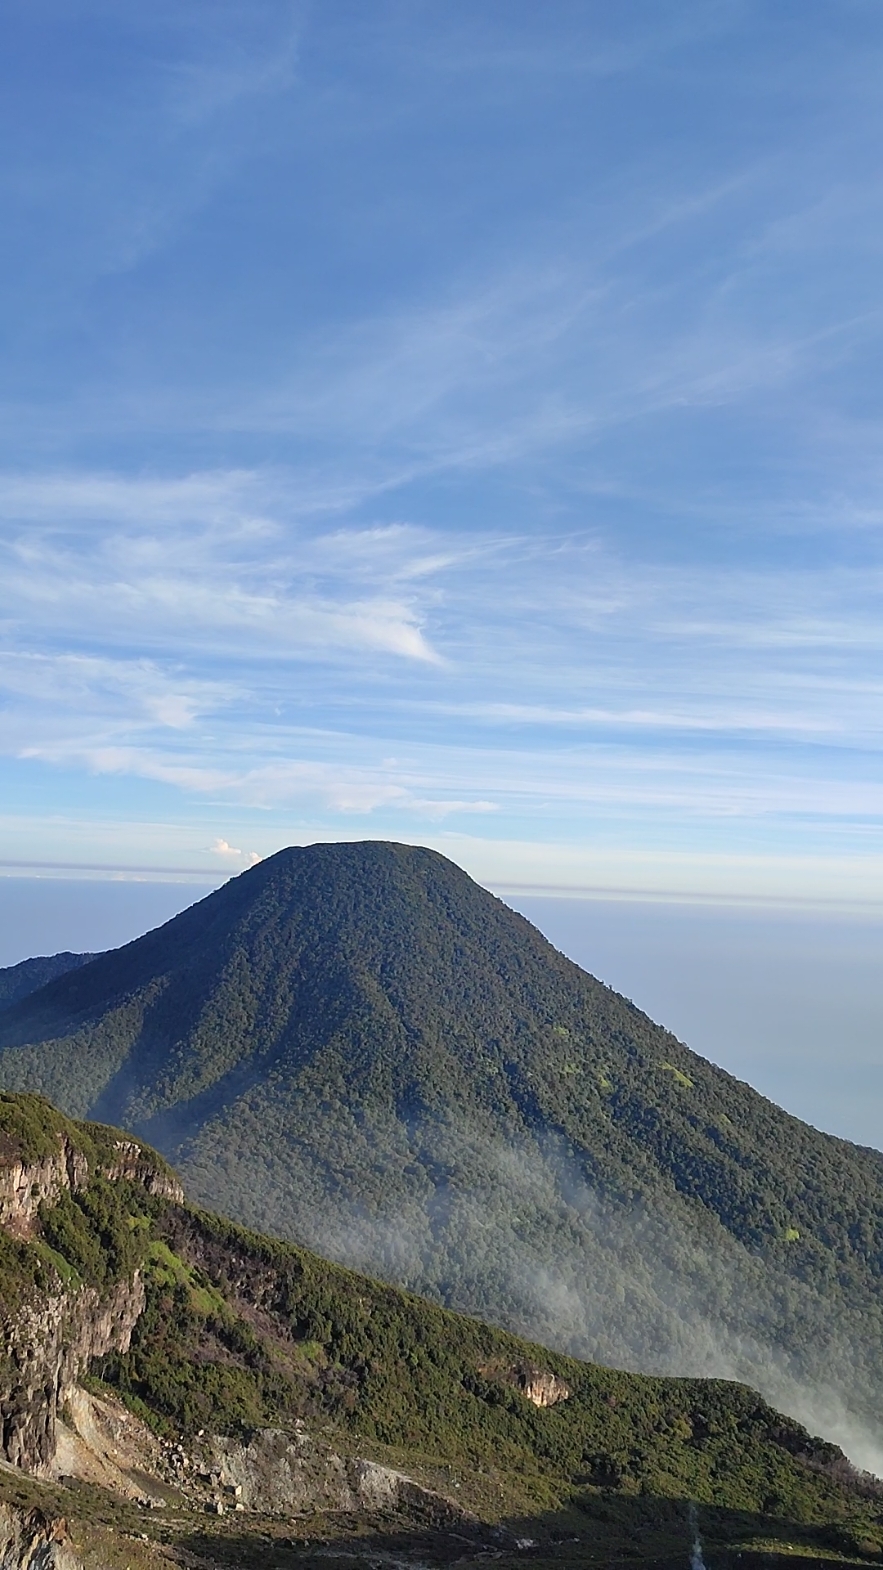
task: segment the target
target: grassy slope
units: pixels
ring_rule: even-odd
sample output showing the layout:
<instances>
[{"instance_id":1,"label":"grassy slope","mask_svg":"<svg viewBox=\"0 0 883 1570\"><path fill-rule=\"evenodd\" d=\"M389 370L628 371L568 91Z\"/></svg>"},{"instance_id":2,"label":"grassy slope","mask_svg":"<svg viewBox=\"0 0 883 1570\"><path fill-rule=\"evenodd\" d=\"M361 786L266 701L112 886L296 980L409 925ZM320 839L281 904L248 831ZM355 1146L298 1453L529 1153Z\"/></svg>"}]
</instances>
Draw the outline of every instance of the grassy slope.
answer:
<instances>
[{"instance_id":1,"label":"grassy slope","mask_svg":"<svg viewBox=\"0 0 883 1570\"><path fill-rule=\"evenodd\" d=\"M435 852L371 843L281 852L148 936L44 987L0 1018L0 1077L9 1087L39 1087L67 1108L135 1127L176 1160L194 1194L247 1222L304 1240L443 1300L603 1359L656 1368L737 1367L762 1380L777 1362L796 1378L826 1374L871 1421L883 1415L883 1157L813 1131L701 1058L551 948L536 930Z\"/></svg>"},{"instance_id":2,"label":"grassy slope","mask_svg":"<svg viewBox=\"0 0 883 1570\"><path fill-rule=\"evenodd\" d=\"M880 1502L857 1491L836 1451L770 1409L751 1389L729 1383L645 1378L576 1362L202 1212L153 1200L136 1183L109 1184L99 1177L78 1195L42 1212L42 1238L13 1246L18 1276L4 1259L0 1281L7 1308L26 1280L37 1294L54 1278L101 1283L138 1265L146 1272L149 1300L127 1355L107 1358L93 1373L163 1433L188 1435L200 1428L228 1433L303 1417L341 1449L391 1461L460 1500L482 1519L540 1539L556 1559L578 1551L554 1540L577 1536L580 1560L623 1553L645 1559L677 1553L691 1498L703 1508L703 1528L719 1549L790 1543L806 1554L874 1558L883 1542ZM32 1097L0 1099L5 1151L44 1155L62 1132L99 1166L112 1146L113 1131L69 1123ZM553 1371L570 1385L570 1398L551 1409L537 1409L514 1387L513 1376L527 1367ZM114 1523L120 1509L82 1490L63 1508L98 1526ZM242 1565L267 1547L224 1541L216 1549ZM200 1537L193 1523L175 1517L162 1528L176 1542ZM314 1522L307 1535L330 1536L328 1522ZM386 1523L392 1535L417 1529Z\"/></svg>"}]
</instances>

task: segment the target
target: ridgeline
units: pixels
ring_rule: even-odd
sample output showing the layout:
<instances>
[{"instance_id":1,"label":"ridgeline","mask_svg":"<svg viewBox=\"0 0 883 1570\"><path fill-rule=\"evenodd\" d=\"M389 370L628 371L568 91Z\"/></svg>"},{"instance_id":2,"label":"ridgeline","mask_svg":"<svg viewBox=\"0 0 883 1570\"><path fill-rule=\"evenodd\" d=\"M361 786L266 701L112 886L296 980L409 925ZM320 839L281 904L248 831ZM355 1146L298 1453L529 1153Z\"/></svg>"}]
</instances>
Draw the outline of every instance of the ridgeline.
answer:
<instances>
[{"instance_id":1,"label":"ridgeline","mask_svg":"<svg viewBox=\"0 0 883 1570\"><path fill-rule=\"evenodd\" d=\"M695 1507L715 1566L744 1570L796 1554L802 1564L877 1563L883 1553L880 1488L854 1472L840 1453L736 1383L643 1377L585 1364L518 1339L189 1206L164 1160L126 1133L64 1118L39 1097L0 1095L0 1462L0 1546L4 1565L75 1569L70 1543L87 1566L316 1566L337 1558L357 1570L381 1563L517 1566L635 1564L668 1568L685 1564L694 1535Z\"/></svg>"},{"instance_id":2,"label":"ridgeline","mask_svg":"<svg viewBox=\"0 0 883 1570\"><path fill-rule=\"evenodd\" d=\"M865 1466L881 1466L873 1435L883 1416L883 1156L817 1132L694 1053L631 1004L562 956L527 922L436 852L369 841L282 851L142 938L50 981L0 1012L0 1083L12 1090L39 1090L72 1115L93 1117L137 1132L173 1161L198 1202L579 1356L648 1372L737 1376L843 1446Z\"/></svg>"}]
</instances>

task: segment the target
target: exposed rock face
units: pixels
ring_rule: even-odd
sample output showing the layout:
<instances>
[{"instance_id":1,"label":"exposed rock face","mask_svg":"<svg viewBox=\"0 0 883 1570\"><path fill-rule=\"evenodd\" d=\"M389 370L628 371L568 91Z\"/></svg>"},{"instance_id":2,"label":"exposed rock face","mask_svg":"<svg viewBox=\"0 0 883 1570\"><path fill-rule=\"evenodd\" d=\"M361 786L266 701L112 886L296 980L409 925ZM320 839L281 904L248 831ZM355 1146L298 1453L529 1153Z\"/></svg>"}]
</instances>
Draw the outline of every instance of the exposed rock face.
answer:
<instances>
[{"instance_id":1,"label":"exposed rock face","mask_svg":"<svg viewBox=\"0 0 883 1570\"><path fill-rule=\"evenodd\" d=\"M0 1225L15 1237L26 1239L33 1235L38 1210L41 1202L54 1203L65 1189L75 1192L86 1183L89 1171L86 1157L62 1137L57 1153L30 1163L17 1159L0 1167Z\"/></svg>"},{"instance_id":2,"label":"exposed rock face","mask_svg":"<svg viewBox=\"0 0 883 1570\"><path fill-rule=\"evenodd\" d=\"M82 1562L72 1550L64 1519L49 1519L36 1510L26 1514L6 1504L0 1503L0 1570L83 1570Z\"/></svg>"},{"instance_id":3,"label":"exposed rock face","mask_svg":"<svg viewBox=\"0 0 883 1570\"><path fill-rule=\"evenodd\" d=\"M362 1457L344 1457L313 1436L299 1420L292 1431L269 1429L255 1431L244 1441L223 1436L208 1436L196 1441L191 1455L182 1443L161 1442L120 1403L77 1388L67 1394L64 1420L57 1421L58 1444L50 1475L58 1479L75 1478L105 1487L147 1506L167 1503L170 1496L192 1509L222 1513L228 1510L283 1516L314 1512L403 1513L439 1527L467 1523L474 1519L453 1501L424 1487L405 1474Z\"/></svg>"},{"instance_id":4,"label":"exposed rock face","mask_svg":"<svg viewBox=\"0 0 883 1570\"><path fill-rule=\"evenodd\" d=\"M559 1376L550 1370L528 1363L507 1366L496 1362L484 1366L480 1371L488 1378L499 1381L515 1388L527 1399L539 1407L551 1407L569 1398L572 1392L570 1386Z\"/></svg>"},{"instance_id":5,"label":"exposed rock face","mask_svg":"<svg viewBox=\"0 0 883 1570\"><path fill-rule=\"evenodd\" d=\"M245 1443L217 1436L208 1441L220 1489L245 1508L267 1514L289 1515L316 1509L328 1511L394 1511L402 1508L431 1518L434 1523L463 1522L468 1514L443 1496L421 1486L406 1475L361 1457L342 1457L311 1436L301 1423L292 1434L272 1429L259 1430Z\"/></svg>"},{"instance_id":6,"label":"exposed rock face","mask_svg":"<svg viewBox=\"0 0 883 1570\"><path fill-rule=\"evenodd\" d=\"M86 1156L62 1136L57 1152L32 1162L15 1159L3 1165L0 1152L0 1227L19 1239L26 1240L33 1236L40 1204L57 1202L62 1191L78 1192L89 1179L89 1166ZM149 1193L179 1203L183 1203L183 1189L173 1174L158 1167L137 1141L121 1139L115 1142L113 1159L102 1166L102 1174L112 1181L126 1179L137 1182Z\"/></svg>"},{"instance_id":7,"label":"exposed rock face","mask_svg":"<svg viewBox=\"0 0 883 1570\"><path fill-rule=\"evenodd\" d=\"M48 1475L55 1454L57 1417L80 1373L92 1358L102 1356L113 1350L126 1351L145 1300L143 1280L136 1274L132 1280L120 1282L103 1297L93 1288L84 1287L74 1291L43 1295L38 1303L19 1309L14 1322L0 1328L0 1344L8 1369L0 1396L0 1451L8 1461L38 1475Z\"/></svg>"},{"instance_id":8,"label":"exposed rock face","mask_svg":"<svg viewBox=\"0 0 883 1570\"><path fill-rule=\"evenodd\" d=\"M516 1374L515 1383L528 1400L538 1407L550 1407L570 1397L571 1390L565 1381L550 1371L536 1368L520 1368Z\"/></svg>"},{"instance_id":9,"label":"exposed rock face","mask_svg":"<svg viewBox=\"0 0 883 1570\"><path fill-rule=\"evenodd\" d=\"M88 1286L44 1292L0 1323L0 1456L37 1475L48 1475L55 1455L58 1414L75 1385L79 1373L93 1358L128 1349L131 1333L144 1306L144 1285L137 1273L102 1294ZM56 1152L29 1163L17 1157L0 1166L0 1226L21 1241L34 1236L41 1203L55 1204L63 1191L77 1192L89 1181L89 1160L62 1135ZM101 1169L109 1179L129 1178L139 1182L150 1192L179 1200L182 1196L178 1182L158 1166L135 1141L118 1140L113 1160Z\"/></svg>"},{"instance_id":10,"label":"exposed rock face","mask_svg":"<svg viewBox=\"0 0 883 1570\"><path fill-rule=\"evenodd\" d=\"M57 1420L55 1453L50 1474L60 1480L74 1478L104 1487L145 1505L164 1503L166 1496L160 1480L167 1472L165 1448L153 1433L117 1400L97 1396L78 1387L67 1392L64 1407L64 1419Z\"/></svg>"},{"instance_id":11,"label":"exposed rock face","mask_svg":"<svg viewBox=\"0 0 883 1570\"><path fill-rule=\"evenodd\" d=\"M176 1204L183 1204L184 1192L180 1183L172 1173L157 1167L137 1141L121 1139L114 1142L115 1158L102 1168L103 1175L113 1181L125 1179L139 1183L149 1194L167 1199Z\"/></svg>"}]
</instances>

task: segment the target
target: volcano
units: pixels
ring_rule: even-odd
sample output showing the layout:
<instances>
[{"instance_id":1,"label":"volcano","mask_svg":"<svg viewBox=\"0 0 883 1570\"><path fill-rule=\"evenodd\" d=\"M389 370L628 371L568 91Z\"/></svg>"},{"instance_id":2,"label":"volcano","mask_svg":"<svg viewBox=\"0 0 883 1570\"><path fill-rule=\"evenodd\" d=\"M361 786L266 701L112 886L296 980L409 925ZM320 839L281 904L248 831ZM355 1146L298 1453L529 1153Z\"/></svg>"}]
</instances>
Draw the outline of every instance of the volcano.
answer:
<instances>
[{"instance_id":1,"label":"volcano","mask_svg":"<svg viewBox=\"0 0 883 1570\"><path fill-rule=\"evenodd\" d=\"M689 1049L632 1004L556 951L533 926L437 852L384 841L284 849L139 940L73 968L0 1011L0 1085L42 1093L71 1115L127 1127L160 1149L177 1167L195 1201L583 1357L656 1373L724 1374L749 1380L778 1405L840 1441L872 1465L870 1430L883 1417L883 1155L817 1132Z\"/></svg>"}]
</instances>

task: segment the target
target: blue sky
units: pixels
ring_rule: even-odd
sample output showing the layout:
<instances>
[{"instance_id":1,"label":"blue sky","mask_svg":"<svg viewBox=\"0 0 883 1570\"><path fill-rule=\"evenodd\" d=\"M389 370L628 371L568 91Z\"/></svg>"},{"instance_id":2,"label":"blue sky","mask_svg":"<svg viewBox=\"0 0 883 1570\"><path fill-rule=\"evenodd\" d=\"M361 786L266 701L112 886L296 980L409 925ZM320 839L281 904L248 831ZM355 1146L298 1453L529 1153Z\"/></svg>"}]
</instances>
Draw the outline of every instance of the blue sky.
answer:
<instances>
[{"instance_id":1,"label":"blue sky","mask_svg":"<svg viewBox=\"0 0 883 1570\"><path fill-rule=\"evenodd\" d=\"M0 52L1 356L0 869L216 878L286 844L324 838L392 837L435 844L494 886L871 910L883 900L880 770L883 248L883 11L875 0L622 0L618 5L562 0L322 0L321 4L9 0Z\"/></svg>"}]
</instances>

